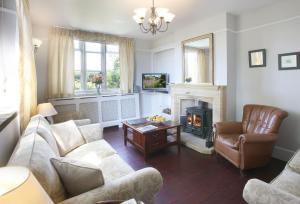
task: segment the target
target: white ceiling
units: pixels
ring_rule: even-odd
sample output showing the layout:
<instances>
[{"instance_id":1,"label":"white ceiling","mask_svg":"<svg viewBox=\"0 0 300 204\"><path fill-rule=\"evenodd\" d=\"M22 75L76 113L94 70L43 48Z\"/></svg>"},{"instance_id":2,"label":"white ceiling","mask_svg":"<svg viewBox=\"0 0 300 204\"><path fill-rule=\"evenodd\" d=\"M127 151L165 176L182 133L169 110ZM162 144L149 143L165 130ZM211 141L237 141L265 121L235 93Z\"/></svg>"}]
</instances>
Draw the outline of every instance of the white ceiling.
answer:
<instances>
[{"instance_id":1,"label":"white ceiling","mask_svg":"<svg viewBox=\"0 0 300 204\"><path fill-rule=\"evenodd\" d=\"M138 38L153 38L152 34L145 34L141 33L138 27L132 18L134 9L140 7L151 7L152 1L150 0L30 0L31 6L31 13L33 24L42 25L55 25L65 27L70 27L113 34ZM169 32L179 29L185 24L195 22L215 15L223 12L227 12L238 15L246 10L258 8L275 2L280 0L156 0L155 3L156 7L166 7L170 9L170 11L176 15L174 21L170 24L170 28Z\"/></svg>"}]
</instances>

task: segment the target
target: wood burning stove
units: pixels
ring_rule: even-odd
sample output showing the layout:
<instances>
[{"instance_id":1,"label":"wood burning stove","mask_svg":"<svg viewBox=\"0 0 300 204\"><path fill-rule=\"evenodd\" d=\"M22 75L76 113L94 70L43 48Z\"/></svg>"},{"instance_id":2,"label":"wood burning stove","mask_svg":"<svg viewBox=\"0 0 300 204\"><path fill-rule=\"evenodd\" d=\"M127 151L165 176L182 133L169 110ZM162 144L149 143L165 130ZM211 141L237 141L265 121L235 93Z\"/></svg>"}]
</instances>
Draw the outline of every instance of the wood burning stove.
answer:
<instances>
[{"instance_id":1,"label":"wood burning stove","mask_svg":"<svg viewBox=\"0 0 300 204\"><path fill-rule=\"evenodd\" d=\"M185 132L193 134L203 139L206 139L206 146L211 148L212 144L213 127L212 120L212 109L211 109L207 107L207 103L200 103L200 105L199 106L189 107L186 109L186 115L180 117L180 122L183 128L182 127L183 132Z\"/></svg>"}]
</instances>

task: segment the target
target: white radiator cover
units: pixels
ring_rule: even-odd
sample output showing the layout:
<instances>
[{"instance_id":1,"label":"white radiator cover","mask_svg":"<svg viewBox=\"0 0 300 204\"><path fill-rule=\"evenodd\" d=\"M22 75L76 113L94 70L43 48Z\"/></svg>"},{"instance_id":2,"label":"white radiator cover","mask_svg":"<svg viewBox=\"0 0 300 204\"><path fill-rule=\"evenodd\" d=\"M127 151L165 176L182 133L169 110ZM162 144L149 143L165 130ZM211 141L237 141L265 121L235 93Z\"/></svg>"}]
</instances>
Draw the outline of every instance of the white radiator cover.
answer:
<instances>
[{"instance_id":1,"label":"white radiator cover","mask_svg":"<svg viewBox=\"0 0 300 204\"><path fill-rule=\"evenodd\" d=\"M140 118L140 110L139 93L134 94L118 95L104 95L88 97L80 97L57 99L49 99L49 100L57 110L58 114L62 114L72 111L77 113L81 119L85 118L89 118L94 123L99 122L102 127L106 127L118 125L121 126L122 122L127 120Z\"/></svg>"}]
</instances>

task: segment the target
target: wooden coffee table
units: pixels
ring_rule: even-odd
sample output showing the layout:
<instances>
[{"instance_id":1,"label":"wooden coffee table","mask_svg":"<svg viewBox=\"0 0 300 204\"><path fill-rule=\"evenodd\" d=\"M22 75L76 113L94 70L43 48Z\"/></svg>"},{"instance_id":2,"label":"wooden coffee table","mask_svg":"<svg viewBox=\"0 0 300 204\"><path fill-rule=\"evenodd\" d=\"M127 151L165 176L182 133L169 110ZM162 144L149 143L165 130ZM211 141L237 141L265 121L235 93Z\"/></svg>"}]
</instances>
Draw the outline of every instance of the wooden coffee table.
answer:
<instances>
[{"instance_id":1,"label":"wooden coffee table","mask_svg":"<svg viewBox=\"0 0 300 204\"><path fill-rule=\"evenodd\" d=\"M127 122L123 122L124 140L124 145L126 146L128 141L136 148L143 153L146 161L148 156L152 153L170 146L176 145L178 148L178 153L180 153L180 149L181 143L180 134L181 124L170 121L165 122L156 124L156 123L147 122L142 124L134 125L130 124L126 121ZM176 128L176 132L173 134L176 134L175 141L168 141L167 138L168 134L167 130ZM156 129L150 131L144 132L137 129L147 125L153 125L157 127Z\"/></svg>"}]
</instances>

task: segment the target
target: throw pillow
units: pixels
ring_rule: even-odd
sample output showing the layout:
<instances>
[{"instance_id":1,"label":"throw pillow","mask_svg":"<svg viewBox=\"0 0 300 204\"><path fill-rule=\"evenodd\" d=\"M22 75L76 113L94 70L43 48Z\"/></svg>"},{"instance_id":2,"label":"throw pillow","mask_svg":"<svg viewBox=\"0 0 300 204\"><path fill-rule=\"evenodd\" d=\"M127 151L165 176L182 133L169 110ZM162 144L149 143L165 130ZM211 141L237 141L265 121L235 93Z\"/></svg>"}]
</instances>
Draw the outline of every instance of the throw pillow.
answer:
<instances>
[{"instance_id":1,"label":"throw pillow","mask_svg":"<svg viewBox=\"0 0 300 204\"><path fill-rule=\"evenodd\" d=\"M70 121L65 122L52 125L51 126L52 131L56 140L60 154L60 156L64 156L71 151L81 145L85 144L84 138L83 138L74 121L70 119Z\"/></svg>"},{"instance_id":2,"label":"throw pillow","mask_svg":"<svg viewBox=\"0 0 300 204\"><path fill-rule=\"evenodd\" d=\"M88 163L76 160L71 159L69 158L57 157L55 158L51 158L52 163L58 173L67 192L71 196L75 196L93 189L98 187L104 185L104 179L102 173L100 169Z\"/></svg>"}]
</instances>

